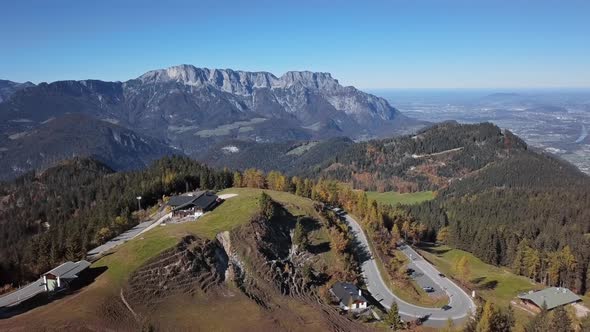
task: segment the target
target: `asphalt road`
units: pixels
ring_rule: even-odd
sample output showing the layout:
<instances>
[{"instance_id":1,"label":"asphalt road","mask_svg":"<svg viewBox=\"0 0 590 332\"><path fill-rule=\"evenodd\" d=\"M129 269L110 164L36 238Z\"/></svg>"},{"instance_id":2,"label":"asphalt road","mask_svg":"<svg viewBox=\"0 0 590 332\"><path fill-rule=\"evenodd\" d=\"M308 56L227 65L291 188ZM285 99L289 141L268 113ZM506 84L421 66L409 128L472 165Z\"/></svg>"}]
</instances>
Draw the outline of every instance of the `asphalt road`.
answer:
<instances>
[{"instance_id":1,"label":"asphalt road","mask_svg":"<svg viewBox=\"0 0 590 332\"><path fill-rule=\"evenodd\" d=\"M433 283L431 286L444 291L450 299L447 310L439 308L431 308L414 305L404 301L392 293L380 274L376 263L370 250L367 239L359 224L351 217L347 214L343 214L353 233L359 242L359 250L366 252L367 259L365 259L361 266L367 287L372 296L379 301L385 307L389 309L393 301L397 302L400 314L403 320L410 321L425 317L429 317L423 324L430 326L440 327L445 326L449 318L456 324L461 324L475 311L476 307L469 295L449 279L439 276L439 272L429 263L425 260L413 249L409 246L405 246L401 249L408 257L412 256L412 264L417 273L422 273Z\"/></svg>"},{"instance_id":2,"label":"asphalt road","mask_svg":"<svg viewBox=\"0 0 590 332\"><path fill-rule=\"evenodd\" d=\"M100 257L104 253L124 243L149 230L161 224L165 220L171 216L171 213L165 214L162 210L153 218L147 221L141 223L101 245L87 252L87 260L92 261Z\"/></svg>"}]
</instances>

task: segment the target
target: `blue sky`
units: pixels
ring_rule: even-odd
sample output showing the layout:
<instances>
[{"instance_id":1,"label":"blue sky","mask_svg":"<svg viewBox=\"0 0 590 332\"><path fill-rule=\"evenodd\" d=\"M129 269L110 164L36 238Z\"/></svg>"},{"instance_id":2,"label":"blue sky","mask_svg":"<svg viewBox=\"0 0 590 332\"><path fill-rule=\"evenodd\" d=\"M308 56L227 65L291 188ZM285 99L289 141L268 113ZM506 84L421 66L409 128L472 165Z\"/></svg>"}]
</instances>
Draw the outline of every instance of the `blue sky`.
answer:
<instances>
[{"instance_id":1,"label":"blue sky","mask_svg":"<svg viewBox=\"0 0 590 332\"><path fill-rule=\"evenodd\" d=\"M5 1L0 8L0 78L34 82L93 78L107 80L125 80L136 77L149 70L185 63L201 67L267 71L279 75L289 70L329 71L344 84L365 88L485 88L590 87L590 1L453 0L327 1L104 1Z\"/></svg>"}]
</instances>

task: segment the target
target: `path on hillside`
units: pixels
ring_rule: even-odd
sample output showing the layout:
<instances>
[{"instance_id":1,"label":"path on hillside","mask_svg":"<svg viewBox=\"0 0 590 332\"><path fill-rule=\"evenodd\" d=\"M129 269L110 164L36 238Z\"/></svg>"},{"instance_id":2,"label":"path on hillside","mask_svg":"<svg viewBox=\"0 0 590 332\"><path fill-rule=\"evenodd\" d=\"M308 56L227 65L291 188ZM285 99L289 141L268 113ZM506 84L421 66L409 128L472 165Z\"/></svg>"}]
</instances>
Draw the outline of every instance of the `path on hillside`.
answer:
<instances>
[{"instance_id":1,"label":"path on hillside","mask_svg":"<svg viewBox=\"0 0 590 332\"><path fill-rule=\"evenodd\" d=\"M417 159L427 157L429 157L441 155L453 152L461 151L464 148L462 147L458 147L460 148L456 148L443 151L429 154L425 154L421 155L415 154L412 155L412 158Z\"/></svg>"},{"instance_id":2,"label":"path on hillside","mask_svg":"<svg viewBox=\"0 0 590 332\"><path fill-rule=\"evenodd\" d=\"M147 221L141 223L101 245L87 252L87 260L94 261L101 257L102 254L154 228L159 225L164 221L171 217L171 213L167 213L163 210L157 213L154 217Z\"/></svg>"},{"instance_id":3,"label":"path on hillside","mask_svg":"<svg viewBox=\"0 0 590 332\"><path fill-rule=\"evenodd\" d=\"M421 257L414 249L407 245L402 246L400 249L413 263L413 268L418 272L422 273L435 283L438 288L446 292L450 300L449 304L450 308L447 311L440 308L433 308L423 307L411 304L397 297L389 288L380 273L370 248L368 244L368 240L358 222L347 214L343 214L354 235L359 242L359 249L368 253L367 258L363 261L361 266L367 287L372 296L379 301L385 307L389 309L393 301L397 302L400 314L403 320L410 321L424 317L428 317L424 324L430 326L441 327L446 325L449 318L457 325L462 323L475 311L476 307L471 298L458 286L447 278L440 276L438 271L428 262Z\"/></svg>"}]
</instances>

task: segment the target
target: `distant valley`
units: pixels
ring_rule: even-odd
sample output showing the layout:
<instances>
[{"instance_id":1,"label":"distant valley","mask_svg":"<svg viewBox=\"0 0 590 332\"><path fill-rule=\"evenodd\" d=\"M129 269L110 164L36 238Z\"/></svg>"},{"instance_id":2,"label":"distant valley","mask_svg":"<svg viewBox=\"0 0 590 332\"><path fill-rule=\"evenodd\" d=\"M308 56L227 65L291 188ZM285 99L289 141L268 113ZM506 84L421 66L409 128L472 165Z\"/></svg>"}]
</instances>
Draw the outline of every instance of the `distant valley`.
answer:
<instances>
[{"instance_id":1,"label":"distant valley","mask_svg":"<svg viewBox=\"0 0 590 332\"><path fill-rule=\"evenodd\" d=\"M522 138L533 147L556 155L572 163L585 173L590 174L590 140L587 135L590 127L590 91L581 89L561 90L530 90L511 92L497 92L490 90L459 90L390 90L372 91L376 94L396 103L396 107L406 115L418 119L435 122L454 120L464 123L492 122L503 128L509 129Z\"/></svg>"}]
</instances>

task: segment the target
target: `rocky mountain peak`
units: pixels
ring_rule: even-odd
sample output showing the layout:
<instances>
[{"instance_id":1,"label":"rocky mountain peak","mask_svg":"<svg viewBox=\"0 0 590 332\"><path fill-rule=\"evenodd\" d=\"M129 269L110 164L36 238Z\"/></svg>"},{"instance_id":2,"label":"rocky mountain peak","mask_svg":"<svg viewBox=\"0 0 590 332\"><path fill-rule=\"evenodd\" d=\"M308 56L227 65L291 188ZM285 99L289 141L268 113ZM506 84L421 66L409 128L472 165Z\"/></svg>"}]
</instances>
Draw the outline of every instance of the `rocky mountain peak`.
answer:
<instances>
[{"instance_id":1,"label":"rocky mountain peak","mask_svg":"<svg viewBox=\"0 0 590 332\"><path fill-rule=\"evenodd\" d=\"M143 83L162 83L175 82L195 87L210 86L220 89L226 92L247 95L251 94L254 89L261 88L275 89L278 88L289 88L296 85L311 89L320 90L332 90L342 88L336 79L332 78L331 73L303 71L290 71L278 78L270 72L257 72L237 71L230 69L218 69L200 68L190 65L184 64L163 69L149 71L137 79Z\"/></svg>"},{"instance_id":2,"label":"rocky mountain peak","mask_svg":"<svg viewBox=\"0 0 590 332\"><path fill-rule=\"evenodd\" d=\"M332 77L330 73L321 72L301 71L289 71L279 78L280 86L284 88L287 88L297 84L300 84L307 88L316 89L324 89L331 90L341 88L338 81Z\"/></svg>"}]
</instances>

